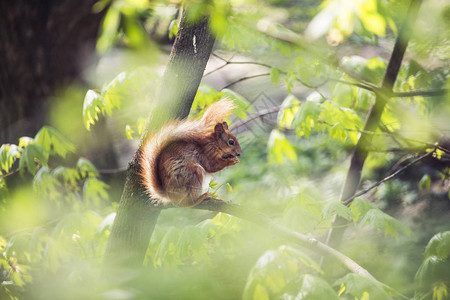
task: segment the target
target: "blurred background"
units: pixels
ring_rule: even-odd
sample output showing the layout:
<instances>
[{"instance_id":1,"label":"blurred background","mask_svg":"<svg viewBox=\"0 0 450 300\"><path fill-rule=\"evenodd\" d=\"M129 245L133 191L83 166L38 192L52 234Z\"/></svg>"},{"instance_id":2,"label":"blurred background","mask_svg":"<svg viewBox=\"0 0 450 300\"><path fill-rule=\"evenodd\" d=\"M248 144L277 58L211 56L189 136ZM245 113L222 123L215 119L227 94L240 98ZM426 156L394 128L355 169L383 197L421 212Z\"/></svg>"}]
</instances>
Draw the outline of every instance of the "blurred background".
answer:
<instances>
[{"instance_id":1,"label":"blurred background","mask_svg":"<svg viewBox=\"0 0 450 300\"><path fill-rule=\"evenodd\" d=\"M0 299L387 299L391 298L448 299L450 283L450 182L450 131L449 112L450 4L443 0L425 0L411 25L412 35L394 86L395 96L388 101L376 131L370 132L369 154L363 168L360 189L365 190L425 153L431 154L355 200L349 207L338 202L352 155L376 97L374 87L380 86L396 39L407 17L410 0L363 0L291 1L275 0L211 0L177 1L124 0L77 1L71 0L18 0L0 2ZM241 163L212 176L206 189L220 198L262 212L281 225L324 241L336 215L349 221L338 250L352 258L387 286L354 275L335 263L328 262L315 251L273 236L254 224L226 214L179 208L163 210L153 233L142 269L127 269L112 279L100 276L100 266L125 180L127 165L135 151L154 103L183 12L193 23L206 16L216 41L191 111L197 117L210 103L229 96L238 106L229 124L243 148Z\"/></svg>"}]
</instances>

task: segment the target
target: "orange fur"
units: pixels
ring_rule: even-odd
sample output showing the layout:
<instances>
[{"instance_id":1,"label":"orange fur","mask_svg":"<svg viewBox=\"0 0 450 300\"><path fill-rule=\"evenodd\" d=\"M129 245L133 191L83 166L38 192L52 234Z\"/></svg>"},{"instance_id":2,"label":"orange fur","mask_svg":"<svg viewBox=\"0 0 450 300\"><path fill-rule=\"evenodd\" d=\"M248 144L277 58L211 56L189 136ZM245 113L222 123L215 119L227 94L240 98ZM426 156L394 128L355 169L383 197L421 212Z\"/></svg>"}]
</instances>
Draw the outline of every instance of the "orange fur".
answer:
<instances>
[{"instance_id":1,"label":"orange fur","mask_svg":"<svg viewBox=\"0 0 450 300\"><path fill-rule=\"evenodd\" d=\"M240 155L241 149L235 137L228 131L228 127L221 122L230 115L235 106L229 99L223 99L211 105L201 119L195 119L169 122L157 132L147 137L142 146L140 159L142 184L146 187L146 191L154 202L164 204L171 202L181 206L190 206L198 204L202 201L195 202L201 195L201 186L204 174L216 172L239 161L236 156ZM234 146L225 145L230 138L235 141ZM225 159L224 155L232 156Z\"/></svg>"}]
</instances>

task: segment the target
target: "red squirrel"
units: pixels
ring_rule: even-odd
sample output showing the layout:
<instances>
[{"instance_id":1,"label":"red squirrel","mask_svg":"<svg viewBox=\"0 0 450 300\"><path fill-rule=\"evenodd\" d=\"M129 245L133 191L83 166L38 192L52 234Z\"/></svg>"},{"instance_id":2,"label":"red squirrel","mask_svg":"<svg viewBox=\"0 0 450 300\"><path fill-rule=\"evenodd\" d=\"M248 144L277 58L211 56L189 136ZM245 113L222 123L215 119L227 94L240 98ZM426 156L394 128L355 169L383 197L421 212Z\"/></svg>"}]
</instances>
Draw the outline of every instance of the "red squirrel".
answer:
<instances>
[{"instance_id":1,"label":"red squirrel","mask_svg":"<svg viewBox=\"0 0 450 300\"><path fill-rule=\"evenodd\" d=\"M203 118L173 121L165 125L157 132L149 136L144 140L140 158L142 182L155 205L172 203L179 206L190 207L197 205L210 196L206 193L202 195L202 186L204 175L217 172L227 167L239 163L238 157L241 153L241 148L235 136L229 131L228 126L224 119L230 115L235 106L230 100L224 99L212 104L204 114Z\"/></svg>"}]
</instances>

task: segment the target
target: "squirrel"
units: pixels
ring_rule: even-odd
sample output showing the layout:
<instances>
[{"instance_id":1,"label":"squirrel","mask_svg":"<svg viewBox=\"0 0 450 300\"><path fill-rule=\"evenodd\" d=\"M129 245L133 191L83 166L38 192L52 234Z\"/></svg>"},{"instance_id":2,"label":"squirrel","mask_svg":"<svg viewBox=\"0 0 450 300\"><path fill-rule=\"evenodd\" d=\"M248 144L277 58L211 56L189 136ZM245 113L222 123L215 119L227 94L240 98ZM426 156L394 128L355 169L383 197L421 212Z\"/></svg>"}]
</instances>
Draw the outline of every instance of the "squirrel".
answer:
<instances>
[{"instance_id":1,"label":"squirrel","mask_svg":"<svg viewBox=\"0 0 450 300\"><path fill-rule=\"evenodd\" d=\"M154 204L164 204L172 203L178 206L187 207L194 207L211 196L207 193L202 194L202 183L205 175L217 172L227 167L240 163L238 158L241 154L241 149L237 139L229 130L227 123L223 120L230 115L235 106L229 99L223 99L214 103L207 109L202 118L172 121L164 126L156 133L148 136L144 141L141 148L140 162L141 168L140 175L142 183Z\"/></svg>"}]
</instances>

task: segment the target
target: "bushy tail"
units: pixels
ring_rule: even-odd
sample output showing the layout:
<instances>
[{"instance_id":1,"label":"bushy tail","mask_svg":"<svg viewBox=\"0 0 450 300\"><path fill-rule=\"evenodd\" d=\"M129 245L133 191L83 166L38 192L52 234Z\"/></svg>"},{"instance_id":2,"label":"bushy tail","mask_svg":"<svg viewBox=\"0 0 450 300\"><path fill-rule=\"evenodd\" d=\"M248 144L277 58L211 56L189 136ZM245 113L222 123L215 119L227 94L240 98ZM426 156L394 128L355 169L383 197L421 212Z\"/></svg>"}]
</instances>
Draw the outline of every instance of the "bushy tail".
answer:
<instances>
[{"instance_id":1,"label":"bushy tail","mask_svg":"<svg viewBox=\"0 0 450 300\"><path fill-rule=\"evenodd\" d=\"M149 135L144 142L141 148L141 155L140 159L142 184L146 187L146 191L151 197L154 202L167 202L167 195L159 177L157 162L160 154L166 147L172 143L180 140L191 141L195 141L204 138L212 132L211 127L220 122L223 122L225 118L229 116L235 107L232 101L228 99L224 99L212 104L207 110L201 119L173 121L162 127L157 133Z\"/></svg>"},{"instance_id":2,"label":"bushy tail","mask_svg":"<svg viewBox=\"0 0 450 300\"><path fill-rule=\"evenodd\" d=\"M202 118L203 123L208 127L212 126L220 122L223 122L225 118L226 118L231 115L232 111L235 107L234 103L230 100L226 98L214 103L209 107L205 113Z\"/></svg>"}]
</instances>

